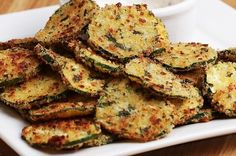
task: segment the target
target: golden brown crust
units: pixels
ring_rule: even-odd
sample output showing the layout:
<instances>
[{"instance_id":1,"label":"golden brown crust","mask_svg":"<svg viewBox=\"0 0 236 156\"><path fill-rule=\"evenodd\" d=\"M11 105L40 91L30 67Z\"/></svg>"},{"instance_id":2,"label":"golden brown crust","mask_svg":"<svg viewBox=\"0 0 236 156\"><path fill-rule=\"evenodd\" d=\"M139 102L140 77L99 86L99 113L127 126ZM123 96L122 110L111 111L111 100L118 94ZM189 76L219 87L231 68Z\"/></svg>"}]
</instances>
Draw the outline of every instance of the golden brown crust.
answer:
<instances>
[{"instance_id":1,"label":"golden brown crust","mask_svg":"<svg viewBox=\"0 0 236 156\"><path fill-rule=\"evenodd\" d=\"M210 66L207 68L206 77L206 86L207 94L212 100L212 105L216 110L229 116L236 116L236 107L235 102L236 96L235 98L236 92L236 86L235 88L236 82L235 84L236 76L236 63L228 62L218 62L217 64Z\"/></svg>"},{"instance_id":2,"label":"golden brown crust","mask_svg":"<svg viewBox=\"0 0 236 156\"><path fill-rule=\"evenodd\" d=\"M125 62L131 58L144 54L148 55L157 49L161 48L169 43L167 32L161 20L155 17L152 12L148 10L146 5L123 6L119 3L115 5L107 5L103 8L99 10L92 20L91 24L89 26L88 31L89 39L89 43L103 55L111 59L115 59L119 61Z\"/></svg>"},{"instance_id":3,"label":"golden brown crust","mask_svg":"<svg viewBox=\"0 0 236 156\"><path fill-rule=\"evenodd\" d=\"M31 50L20 48L13 48L5 50L0 50L0 87L2 87L15 84L26 80L36 75L39 71L40 62Z\"/></svg>"},{"instance_id":4,"label":"golden brown crust","mask_svg":"<svg viewBox=\"0 0 236 156\"><path fill-rule=\"evenodd\" d=\"M199 96L198 89L191 85L191 84L187 83L182 80L177 76L172 73L159 64L154 62L147 58L138 58L132 60L128 63L125 66L125 72L129 77L131 80L136 82L142 85L147 88L149 88L154 92L160 95L165 96L172 97L185 98L189 98Z\"/></svg>"},{"instance_id":5,"label":"golden brown crust","mask_svg":"<svg viewBox=\"0 0 236 156\"><path fill-rule=\"evenodd\" d=\"M82 147L85 142L92 139L96 138L101 132L100 126L92 121L87 119L73 119L75 120L71 120L53 121L39 124L35 124L25 127L22 131L22 138L28 142L31 145L42 147L47 147L54 148L59 150L64 149L71 149L78 148Z\"/></svg>"},{"instance_id":6,"label":"golden brown crust","mask_svg":"<svg viewBox=\"0 0 236 156\"><path fill-rule=\"evenodd\" d=\"M206 67L207 64L216 62L217 56L217 52L206 44L194 43L174 43L176 44L172 44L168 47L162 52L153 55L153 59L161 63L168 68L173 71L187 71L195 69L202 67Z\"/></svg>"},{"instance_id":7,"label":"golden brown crust","mask_svg":"<svg viewBox=\"0 0 236 156\"><path fill-rule=\"evenodd\" d=\"M53 100L62 98L64 94L67 90L67 88L65 85L61 84L61 80L59 76L54 73L52 74L44 74L38 75L19 85L20 86L15 86L7 88L0 95L1 100L5 102L7 104L17 109L30 109L35 106L39 106L42 104L48 103L53 101Z\"/></svg>"},{"instance_id":8,"label":"golden brown crust","mask_svg":"<svg viewBox=\"0 0 236 156\"><path fill-rule=\"evenodd\" d=\"M116 76L121 75L122 73L121 69L122 69L121 64L117 63L114 62L104 58L103 57L99 55L89 47L85 46L84 44L79 41L74 41L76 40L72 41L69 44L74 47L73 49L75 56L75 57L78 62L82 62L86 65L100 72Z\"/></svg>"},{"instance_id":9,"label":"golden brown crust","mask_svg":"<svg viewBox=\"0 0 236 156\"><path fill-rule=\"evenodd\" d=\"M72 0L60 7L50 18L45 27L36 34L35 37L38 41L48 44L60 43L61 42L78 34L86 25L90 23L91 19L94 15L98 7L92 0Z\"/></svg>"},{"instance_id":10,"label":"golden brown crust","mask_svg":"<svg viewBox=\"0 0 236 156\"><path fill-rule=\"evenodd\" d=\"M102 90L104 85L104 81L103 80L93 79L91 76L91 71L90 71L85 67L81 64L77 63L74 59L64 57L56 53L51 50L47 49L42 46L38 44L35 48L35 51L39 58L42 59L45 63L50 65L54 70L59 72L63 80L64 84L66 84L67 85L69 89L73 90L79 93L83 93L88 94L92 96L97 96L98 92Z\"/></svg>"},{"instance_id":11,"label":"golden brown crust","mask_svg":"<svg viewBox=\"0 0 236 156\"><path fill-rule=\"evenodd\" d=\"M96 118L99 123L107 130L112 133L116 134L123 138L139 141L145 141L154 140L170 132L172 128L172 119L171 115L173 112L173 107L167 104L165 100L160 99L152 97L150 97L144 93L142 88L134 86L130 84L129 80L125 79L117 79L110 82L105 89L104 94L100 98L97 106L96 113Z\"/></svg>"}]
</instances>

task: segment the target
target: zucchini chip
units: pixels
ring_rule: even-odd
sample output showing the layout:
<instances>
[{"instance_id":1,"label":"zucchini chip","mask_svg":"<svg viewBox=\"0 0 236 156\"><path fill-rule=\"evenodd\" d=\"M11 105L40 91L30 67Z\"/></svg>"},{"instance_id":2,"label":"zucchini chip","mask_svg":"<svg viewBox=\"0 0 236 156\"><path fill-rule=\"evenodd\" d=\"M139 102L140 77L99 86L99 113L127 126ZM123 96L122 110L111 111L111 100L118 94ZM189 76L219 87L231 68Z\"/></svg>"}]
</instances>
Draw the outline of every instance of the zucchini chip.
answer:
<instances>
[{"instance_id":1,"label":"zucchini chip","mask_svg":"<svg viewBox=\"0 0 236 156\"><path fill-rule=\"evenodd\" d=\"M206 88L208 95L212 100L212 104L213 106L216 110L229 116L236 116L236 107L235 103L236 95L236 67L236 63L226 62L219 62L218 64L208 67L206 74Z\"/></svg>"},{"instance_id":2,"label":"zucchini chip","mask_svg":"<svg viewBox=\"0 0 236 156\"><path fill-rule=\"evenodd\" d=\"M72 37L76 36L82 29L90 23L91 19L94 15L98 7L92 0L70 0L70 1L62 6L50 17L48 22L47 22L45 27L36 34L35 37L38 41L48 44L51 44L60 43L69 38Z\"/></svg>"},{"instance_id":3,"label":"zucchini chip","mask_svg":"<svg viewBox=\"0 0 236 156\"><path fill-rule=\"evenodd\" d=\"M31 121L43 121L55 119L67 118L81 116L89 115L94 113L95 111L95 109L96 101L91 101L87 102L60 102L52 103L47 106L45 106L41 108L29 111L29 117Z\"/></svg>"},{"instance_id":4,"label":"zucchini chip","mask_svg":"<svg viewBox=\"0 0 236 156\"><path fill-rule=\"evenodd\" d=\"M187 121L187 124L193 123L206 122L213 120L215 117L215 112L211 109L201 109L197 114Z\"/></svg>"},{"instance_id":5,"label":"zucchini chip","mask_svg":"<svg viewBox=\"0 0 236 156\"><path fill-rule=\"evenodd\" d=\"M162 23L160 19L156 18L153 13L148 10L146 5L123 6L119 3L115 5L107 5L103 8L99 10L92 20L92 21L88 28L89 42L93 47L103 55L111 59L114 59L118 61L126 61L134 57L144 54L150 54L155 51L169 44L168 35L163 23Z\"/></svg>"},{"instance_id":6,"label":"zucchini chip","mask_svg":"<svg viewBox=\"0 0 236 156\"><path fill-rule=\"evenodd\" d=\"M61 80L59 76L58 77L55 73L50 75L45 74L39 75L38 75L21 84L18 86L10 87L5 89L0 95L1 100L12 107L16 108L17 109L30 109L33 107L37 107L43 104L52 102L54 100L64 97L65 93L67 90L66 86L61 83Z\"/></svg>"},{"instance_id":7,"label":"zucchini chip","mask_svg":"<svg viewBox=\"0 0 236 156\"><path fill-rule=\"evenodd\" d=\"M198 91L199 90L189 83L186 82L166 69L161 65L157 63L155 63L149 59L147 58L136 58L127 63L124 70L125 72L131 80L143 85L145 87L150 89L154 92L162 96L174 97L181 98L187 98L196 97L199 95Z\"/></svg>"},{"instance_id":8,"label":"zucchini chip","mask_svg":"<svg viewBox=\"0 0 236 156\"><path fill-rule=\"evenodd\" d=\"M203 105L204 99L203 101L203 97L199 95L198 97L186 99L169 99L170 103L175 105L174 114L173 112L174 120L174 124L177 125L181 125L185 124L193 117L199 112Z\"/></svg>"},{"instance_id":9,"label":"zucchini chip","mask_svg":"<svg viewBox=\"0 0 236 156\"><path fill-rule=\"evenodd\" d=\"M140 141L147 141L156 139L163 136L171 131L173 126L172 122L173 122L171 114L173 113L173 105L168 105L166 101L152 97L151 97L143 92L143 89L138 86L133 86L136 84L130 84L129 80L125 79L117 79L108 83L108 84L100 98L96 110L96 119L101 125L106 130L123 138Z\"/></svg>"},{"instance_id":10,"label":"zucchini chip","mask_svg":"<svg viewBox=\"0 0 236 156\"><path fill-rule=\"evenodd\" d=\"M0 87L9 86L9 85L13 85L26 80L34 76L38 73L40 68L39 69L40 64L39 61L32 51L28 50L29 49L17 48L13 48L5 50L0 50Z\"/></svg>"},{"instance_id":11,"label":"zucchini chip","mask_svg":"<svg viewBox=\"0 0 236 156\"><path fill-rule=\"evenodd\" d=\"M88 66L99 71L103 73L107 73L113 75L120 75L121 73L121 65L119 64L106 59L99 55L88 47L87 47L80 42L81 41L76 41L76 43L74 43L76 46L74 50L75 56L77 60L82 62Z\"/></svg>"},{"instance_id":12,"label":"zucchini chip","mask_svg":"<svg viewBox=\"0 0 236 156\"><path fill-rule=\"evenodd\" d=\"M104 81L103 80L93 79L91 76L91 72L81 64L77 63L73 59L64 57L60 55L55 53L51 50L47 49L42 46L38 44L35 48L35 51L39 57L40 58L47 64L48 64L55 70L59 72L63 80L64 84L66 84L69 88L70 89L75 91L79 93L83 93L88 94L92 96L94 96L98 94L98 92L102 90L104 85Z\"/></svg>"},{"instance_id":13,"label":"zucchini chip","mask_svg":"<svg viewBox=\"0 0 236 156\"><path fill-rule=\"evenodd\" d=\"M165 49L164 52L162 52L152 55L152 57L155 61L159 62L165 66L169 69L175 72L182 71L187 71L202 67L205 67L207 64L216 62L217 56L217 52L213 49L204 44L196 43L178 43L170 45L170 47Z\"/></svg>"},{"instance_id":14,"label":"zucchini chip","mask_svg":"<svg viewBox=\"0 0 236 156\"><path fill-rule=\"evenodd\" d=\"M219 60L223 61L227 61L236 62L236 48L232 48L218 52L218 54Z\"/></svg>"},{"instance_id":15,"label":"zucchini chip","mask_svg":"<svg viewBox=\"0 0 236 156\"><path fill-rule=\"evenodd\" d=\"M22 138L27 141L30 145L42 147L47 147L56 149L60 150L65 149L77 149L82 147L84 143L92 139L93 139L97 138L100 133L101 135L101 130L99 125L95 123L91 120L85 119L76 119L72 120L67 120L57 121L57 120L49 122L39 124L35 124L25 127L22 131Z\"/></svg>"},{"instance_id":16,"label":"zucchini chip","mask_svg":"<svg viewBox=\"0 0 236 156\"><path fill-rule=\"evenodd\" d=\"M6 42L0 42L0 50L4 50L14 48L22 48L26 49L33 50L34 48L38 43L38 42L35 38L29 37L28 38L18 39L13 39Z\"/></svg>"}]
</instances>

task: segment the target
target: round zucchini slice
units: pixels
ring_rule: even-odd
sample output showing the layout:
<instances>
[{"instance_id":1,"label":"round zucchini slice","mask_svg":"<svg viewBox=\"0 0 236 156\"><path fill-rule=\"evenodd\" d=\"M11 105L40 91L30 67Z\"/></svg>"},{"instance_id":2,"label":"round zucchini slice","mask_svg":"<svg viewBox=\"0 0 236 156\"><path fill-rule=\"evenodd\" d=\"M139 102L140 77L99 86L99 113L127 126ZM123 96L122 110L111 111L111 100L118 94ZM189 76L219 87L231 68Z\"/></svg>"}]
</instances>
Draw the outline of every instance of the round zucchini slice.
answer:
<instances>
[{"instance_id":1,"label":"round zucchini slice","mask_svg":"<svg viewBox=\"0 0 236 156\"><path fill-rule=\"evenodd\" d=\"M206 75L206 88L208 95L212 100L212 104L213 106L216 110L229 116L236 116L236 105L235 107L236 91L235 87L236 85L236 63L226 62L219 62L218 64L210 66L207 70Z\"/></svg>"},{"instance_id":2,"label":"round zucchini slice","mask_svg":"<svg viewBox=\"0 0 236 156\"><path fill-rule=\"evenodd\" d=\"M94 113L95 109L96 101L91 101L89 102L61 102L51 103L47 106L42 107L42 108L31 110L29 112L29 117L31 121L43 121L55 119L68 118L74 117L83 116L89 115Z\"/></svg>"},{"instance_id":3,"label":"round zucchini slice","mask_svg":"<svg viewBox=\"0 0 236 156\"><path fill-rule=\"evenodd\" d=\"M205 67L207 64L216 62L217 56L217 52L213 49L208 46L208 45L197 43L177 43L175 44L171 44L169 48L166 48L164 52L156 53L158 54L152 55L152 56L155 60L161 63L169 69L175 72L182 71L187 71L202 67Z\"/></svg>"},{"instance_id":4,"label":"round zucchini slice","mask_svg":"<svg viewBox=\"0 0 236 156\"><path fill-rule=\"evenodd\" d=\"M54 120L56 121L47 122L39 124L35 124L25 127L22 131L22 138L25 140L31 145L35 146L52 148L60 150L65 149L76 149L81 148L84 144L86 142L92 139L93 139L97 138L100 133L101 135L101 130L99 125L90 120L86 119L76 119L72 120L64 120L60 121Z\"/></svg>"},{"instance_id":5,"label":"round zucchini slice","mask_svg":"<svg viewBox=\"0 0 236 156\"><path fill-rule=\"evenodd\" d=\"M219 60L223 61L227 61L236 62L236 48L232 48L218 52L218 54Z\"/></svg>"},{"instance_id":6,"label":"round zucchini slice","mask_svg":"<svg viewBox=\"0 0 236 156\"><path fill-rule=\"evenodd\" d=\"M38 44L35 48L36 53L39 57L41 59L47 64L51 66L54 70L59 72L63 80L64 84L66 84L67 85L69 89L73 90L76 92L81 93L88 94L92 96L97 96L98 92L102 90L104 85L104 81L102 80L95 79L91 77L91 72L81 64L77 63L74 59L68 58L67 58L56 53L51 50L47 49L42 46Z\"/></svg>"},{"instance_id":7,"label":"round zucchini slice","mask_svg":"<svg viewBox=\"0 0 236 156\"><path fill-rule=\"evenodd\" d=\"M16 108L17 109L30 109L33 107L38 107L42 105L42 104L49 103L57 99L60 99L64 97L67 90L67 87L61 83L61 80L59 76L54 73L52 74L44 74L38 75L21 84L17 86L6 88L0 95L1 100L12 107Z\"/></svg>"},{"instance_id":8,"label":"round zucchini slice","mask_svg":"<svg viewBox=\"0 0 236 156\"><path fill-rule=\"evenodd\" d=\"M62 6L51 16L46 24L46 26L35 35L35 38L39 41L49 45L57 43L61 43L67 39L75 36L78 35L81 30L90 23L91 19L94 15L98 8L98 7L94 1L90 0L71 0L67 3L66 3Z\"/></svg>"},{"instance_id":9,"label":"round zucchini slice","mask_svg":"<svg viewBox=\"0 0 236 156\"><path fill-rule=\"evenodd\" d=\"M170 99L171 104L173 104L175 105L174 114L173 112L174 120L174 124L177 125L181 125L185 124L193 117L199 112L203 105L203 101L204 103L203 97L199 95L198 97L186 99Z\"/></svg>"},{"instance_id":10,"label":"round zucchini slice","mask_svg":"<svg viewBox=\"0 0 236 156\"><path fill-rule=\"evenodd\" d=\"M151 89L153 92L162 96L174 97L181 98L187 98L198 97L199 93L198 89L189 83L188 83L181 79L180 78L169 71L160 64L154 62L147 58L136 58L127 63L124 70L125 72L131 80L136 82L142 85L147 88Z\"/></svg>"},{"instance_id":11,"label":"round zucchini slice","mask_svg":"<svg viewBox=\"0 0 236 156\"><path fill-rule=\"evenodd\" d=\"M73 41L75 45L74 51L77 62L78 61L84 62L83 63L91 68L95 69L100 72L109 74L114 75L120 75L121 73L121 65L119 64L104 58L96 53L96 52L91 49L92 48L87 47L84 45L79 41Z\"/></svg>"},{"instance_id":12,"label":"round zucchini slice","mask_svg":"<svg viewBox=\"0 0 236 156\"><path fill-rule=\"evenodd\" d=\"M26 80L34 76L39 72L40 68L40 63L36 56L35 56L31 50L20 48L13 48L5 50L0 50L0 87L5 87L11 85L13 85Z\"/></svg>"},{"instance_id":13,"label":"round zucchini slice","mask_svg":"<svg viewBox=\"0 0 236 156\"><path fill-rule=\"evenodd\" d=\"M142 54L149 54L163 47L167 44L169 44L168 35L163 23L162 23L160 19L156 18L153 13L148 10L146 5L123 6L119 3L115 5L107 5L103 8L99 10L92 20L91 24L90 24L88 29L89 41L90 44L103 55L111 59L114 59L123 62Z\"/></svg>"},{"instance_id":14,"label":"round zucchini slice","mask_svg":"<svg viewBox=\"0 0 236 156\"><path fill-rule=\"evenodd\" d=\"M96 119L106 130L123 138L140 141L147 141L156 139L170 132L173 126L173 122L171 114L173 113L173 105L168 105L165 100L154 98L156 97L151 97L143 92L143 89L138 86L134 86L126 79L117 79L108 83L103 94L100 98L96 110Z\"/></svg>"}]
</instances>

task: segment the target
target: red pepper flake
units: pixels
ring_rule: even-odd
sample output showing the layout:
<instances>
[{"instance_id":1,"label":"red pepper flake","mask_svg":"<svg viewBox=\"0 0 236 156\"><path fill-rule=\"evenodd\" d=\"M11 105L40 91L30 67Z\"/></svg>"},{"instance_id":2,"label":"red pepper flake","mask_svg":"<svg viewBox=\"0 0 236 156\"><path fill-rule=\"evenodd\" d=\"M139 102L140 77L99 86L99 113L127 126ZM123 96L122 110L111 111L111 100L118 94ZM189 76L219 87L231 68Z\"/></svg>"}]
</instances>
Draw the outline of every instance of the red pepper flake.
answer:
<instances>
[{"instance_id":1,"label":"red pepper flake","mask_svg":"<svg viewBox=\"0 0 236 156\"><path fill-rule=\"evenodd\" d=\"M143 16L144 14L144 12L140 12L140 15Z\"/></svg>"},{"instance_id":2,"label":"red pepper flake","mask_svg":"<svg viewBox=\"0 0 236 156\"><path fill-rule=\"evenodd\" d=\"M109 31L111 33L114 31L113 28L109 28L108 32Z\"/></svg>"},{"instance_id":3,"label":"red pepper flake","mask_svg":"<svg viewBox=\"0 0 236 156\"><path fill-rule=\"evenodd\" d=\"M155 118L157 117L153 115L154 116L151 116L149 120L150 120L153 125L158 125L159 124L161 120L159 118Z\"/></svg>"},{"instance_id":4,"label":"red pepper flake","mask_svg":"<svg viewBox=\"0 0 236 156\"><path fill-rule=\"evenodd\" d=\"M141 18L139 18L139 22L144 23L146 22L146 20Z\"/></svg>"},{"instance_id":5,"label":"red pepper flake","mask_svg":"<svg viewBox=\"0 0 236 156\"><path fill-rule=\"evenodd\" d=\"M164 72L159 73L162 75L166 75L166 73Z\"/></svg>"},{"instance_id":6,"label":"red pepper flake","mask_svg":"<svg viewBox=\"0 0 236 156\"><path fill-rule=\"evenodd\" d=\"M129 14L128 17L133 18L135 17L131 14Z\"/></svg>"},{"instance_id":7,"label":"red pepper flake","mask_svg":"<svg viewBox=\"0 0 236 156\"><path fill-rule=\"evenodd\" d=\"M113 51L117 49L116 48L113 44L110 44L108 48L108 49Z\"/></svg>"}]
</instances>

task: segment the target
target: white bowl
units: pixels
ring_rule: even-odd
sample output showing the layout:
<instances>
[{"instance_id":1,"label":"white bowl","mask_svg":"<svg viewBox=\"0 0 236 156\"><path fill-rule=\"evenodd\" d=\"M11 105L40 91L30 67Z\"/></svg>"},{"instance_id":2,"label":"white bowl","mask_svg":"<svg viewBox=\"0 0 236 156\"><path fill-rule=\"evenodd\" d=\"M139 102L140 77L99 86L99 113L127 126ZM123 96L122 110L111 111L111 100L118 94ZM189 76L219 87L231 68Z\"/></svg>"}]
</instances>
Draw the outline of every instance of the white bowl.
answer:
<instances>
[{"instance_id":1,"label":"white bowl","mask_svg":"<svg viewBox=\"0 0 236 156\"><path fill-rule=\"evenodd\" d=\"M195 12L195 8L196 0L184 0L184 1L174 5L163 8L152 9L152 11L157 17L161 18L165 25L168 31L170 39L173 42L178 42L182 41L182 42L191 40L195 27L196 23Z\"/></svg>"}]
</instances>

